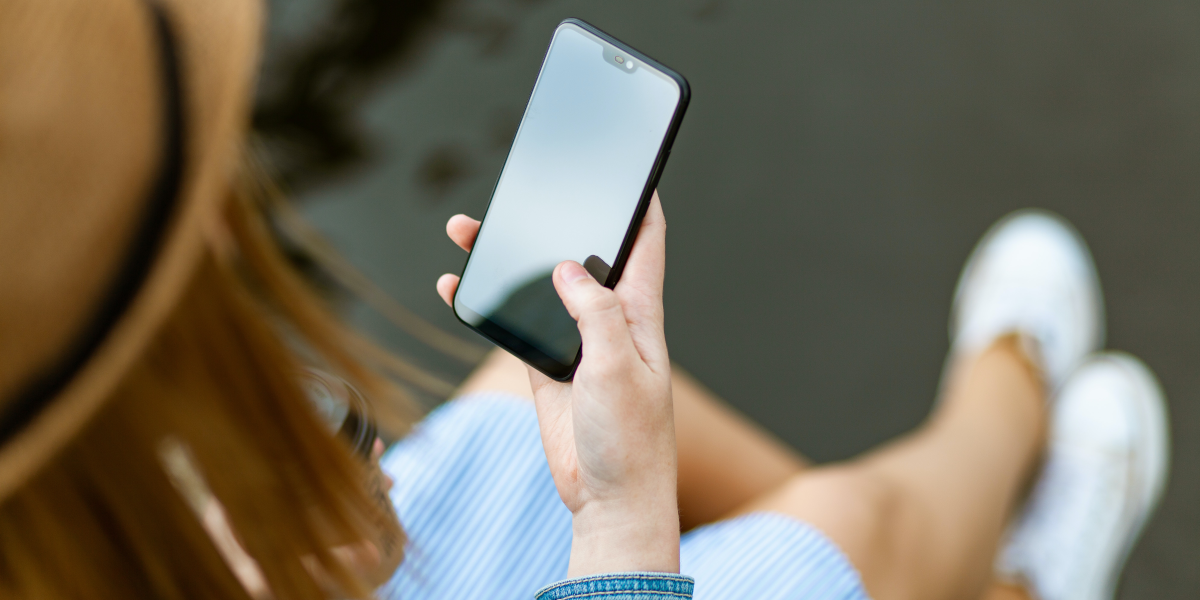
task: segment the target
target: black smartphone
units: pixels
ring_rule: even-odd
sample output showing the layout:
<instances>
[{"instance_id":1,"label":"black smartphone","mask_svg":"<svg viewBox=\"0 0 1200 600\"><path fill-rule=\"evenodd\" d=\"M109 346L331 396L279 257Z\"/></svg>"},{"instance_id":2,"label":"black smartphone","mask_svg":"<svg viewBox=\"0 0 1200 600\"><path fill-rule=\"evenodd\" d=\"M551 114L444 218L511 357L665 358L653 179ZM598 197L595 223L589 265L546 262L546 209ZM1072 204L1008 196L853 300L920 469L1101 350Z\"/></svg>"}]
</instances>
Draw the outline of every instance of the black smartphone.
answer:
<instances>
[{"instance_id":1,"label":"black smartphone","mask_svg":"<svg viewBox=\"0 0 1200 600\"><path fill-rule=\"evenodd\" d=\"M550 377L560 381L570 380L579 362L581 342L577 326L561 302L551 281L552 270L564 260L576 260L608 288L616 286L691 96L687 81L678 73L583 21L567 18L555 30L521 122L483 218L481 229L463 271L452 306L460 321Z\"/></svg>"}]
</instances>

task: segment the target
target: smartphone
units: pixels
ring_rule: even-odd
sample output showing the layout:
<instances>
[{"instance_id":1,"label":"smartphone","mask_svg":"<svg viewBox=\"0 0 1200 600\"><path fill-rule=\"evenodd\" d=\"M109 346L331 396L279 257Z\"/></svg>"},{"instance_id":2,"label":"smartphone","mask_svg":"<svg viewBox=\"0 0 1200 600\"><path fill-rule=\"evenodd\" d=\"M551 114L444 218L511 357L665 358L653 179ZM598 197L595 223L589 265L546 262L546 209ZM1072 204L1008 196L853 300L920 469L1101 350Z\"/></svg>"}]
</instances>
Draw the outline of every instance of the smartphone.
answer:
<instances>
[{"instance_id":1,"label":"smartphone","mask_svg":"<svg viewBox=\"0 0 1200 600\"><path fill-rule=\"evenodd\" d=\"M581 342L576 324L565 308L551 283L552 270L564 260L576 260L605 286L615 288L691 97L687 81L678 73L583 21L568 18L556 27L521 122L493 192L477 238L463 271L452 307L461 322L550 377L560 381L570 380L579 362Z\"/></svg>"}]
</instances>

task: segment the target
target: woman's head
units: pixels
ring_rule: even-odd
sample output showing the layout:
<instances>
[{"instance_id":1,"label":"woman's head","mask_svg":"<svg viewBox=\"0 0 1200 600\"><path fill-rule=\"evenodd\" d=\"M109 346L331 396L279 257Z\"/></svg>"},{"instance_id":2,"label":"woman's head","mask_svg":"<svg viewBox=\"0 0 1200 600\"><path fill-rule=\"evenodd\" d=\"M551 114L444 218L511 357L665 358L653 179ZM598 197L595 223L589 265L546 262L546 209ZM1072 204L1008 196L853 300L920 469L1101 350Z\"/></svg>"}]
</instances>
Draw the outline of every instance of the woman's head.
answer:
<instances>
[{"instance_id":1,"label":"woman's head","mask_svg":"<svg viewBox=\"0 0 1200 600\"><path fill-rule=\"evenodd\" d=\"M311 413L296 379L302 354L340 372L369 391L386 393L387 384L359 365L348 349L354 338L331 320L284 262L253 205L256 188L244 165L242 143L255 68L260 24L259 6L243 0L15 0L0 4L0 532L0 594L21 597L247 597L246 590L163 465L164 450L184 448L187 461L223 507L226 518L276 598L319 598L321 577L351 594L363 588L330 554L330 547L367 538L377 510L361 488L361 469Z\"/></svg>"}]
</instances>

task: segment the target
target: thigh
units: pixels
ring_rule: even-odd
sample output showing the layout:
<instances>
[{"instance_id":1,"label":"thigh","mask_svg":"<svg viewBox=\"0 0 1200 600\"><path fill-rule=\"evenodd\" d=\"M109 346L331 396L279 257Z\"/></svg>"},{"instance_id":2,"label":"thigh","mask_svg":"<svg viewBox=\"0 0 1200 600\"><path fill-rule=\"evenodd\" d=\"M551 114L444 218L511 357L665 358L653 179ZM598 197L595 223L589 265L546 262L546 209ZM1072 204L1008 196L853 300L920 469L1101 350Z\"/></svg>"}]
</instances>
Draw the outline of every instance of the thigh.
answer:
<instances>
[{"instance_id":1,"label":"thigh","mask_svg":"<svg viewBox=\"0 0 1200 600\"><path fill-rule=\"evenodd\" d=\"M672 370L676 431L679 455L679 495L681 523L685 531L701 524L713 522L751 500L777 488L809 466L808 460L715 395L678 365L673 365Z\"/></svg>"}]
</instances>

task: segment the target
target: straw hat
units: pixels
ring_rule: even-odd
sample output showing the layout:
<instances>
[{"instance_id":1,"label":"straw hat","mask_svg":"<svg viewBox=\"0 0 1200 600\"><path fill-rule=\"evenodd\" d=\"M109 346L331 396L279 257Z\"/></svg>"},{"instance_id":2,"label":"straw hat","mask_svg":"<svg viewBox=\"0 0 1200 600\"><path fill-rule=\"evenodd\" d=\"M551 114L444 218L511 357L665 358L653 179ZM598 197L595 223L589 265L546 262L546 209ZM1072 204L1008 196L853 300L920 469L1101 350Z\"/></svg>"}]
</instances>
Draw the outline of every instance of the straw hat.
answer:
<instances>
[{"instance_id":1,"label":"straw hat","mask_svg":"<svg viewBox=\"0 0 1200 600\"><path fill-rule=\"evenodd\" d=\"M0 501L29 478L97 412L127 369L138 359L174 305L203 253L237 160L252 95L262 16L260 3L250 0L6 0L0 7Z\"/></svg>"}]
</instances>

